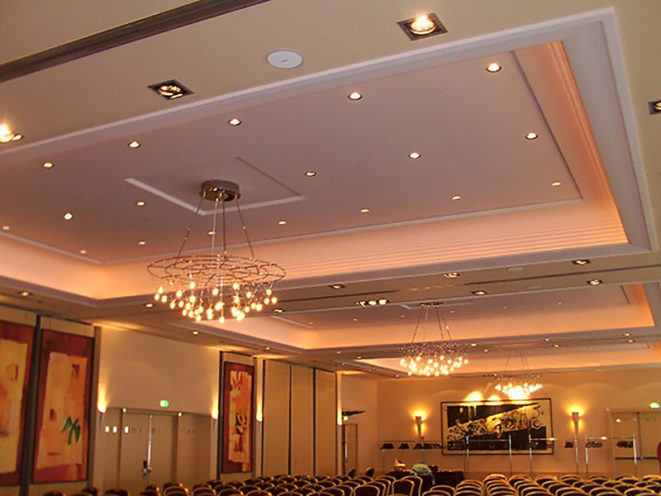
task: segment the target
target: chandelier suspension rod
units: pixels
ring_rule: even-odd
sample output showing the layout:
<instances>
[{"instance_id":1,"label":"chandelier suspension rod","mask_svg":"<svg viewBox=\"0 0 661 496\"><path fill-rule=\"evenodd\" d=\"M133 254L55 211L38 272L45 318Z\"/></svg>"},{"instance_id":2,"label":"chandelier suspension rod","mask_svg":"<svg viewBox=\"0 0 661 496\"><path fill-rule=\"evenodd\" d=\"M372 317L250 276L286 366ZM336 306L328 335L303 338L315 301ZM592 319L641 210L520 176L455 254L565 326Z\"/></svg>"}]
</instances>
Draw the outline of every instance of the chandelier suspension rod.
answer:
<instances>
[{"instance_id":1,"label":"chandelier suspension rod","mask_svg":"<svg viewBox=\"0 0 661 496\"><path fill-rule=\"evenodd\" d=\"M214 203L213 218L211 234L211 243L210 254L212 254L212 256L215 249L216 230L217 222L217 212L218 200L216 199Z\"/></svg>"},{"instance_id":2,"label":"chandelier suspension rod","mask_svg":"<svg viewBox=\"0 0 661 496\"><path fill-rule=\"evenodd\" d=\"M188 226L182 242L176 256L179 257L183 251L185 245L188 240L193 227L194 222L200 210L204 198L200 198L198 205L192 217Z\"/></svg>"},{"instance_id":3,"label":"chandelier suspension rod","mask_svg":"<svg viewBox=\"0 0 661 496\"><path fill-rule=\"evenodd\" d=\"M422 317L422 311L418 312L418 317L415 329L414 330L411 342L411 344L414 344L418 329L420 325Z\"/></svg>"},{"instance_id":4,"label":"chandelier suspension rod","mask_svg":"<svg viewBox=\"0 0 661 496\"><path fill-rule=\"evenodd\" d=\"M224 200L222 203L222 229L223 251L224 257L227 253L226 221L226 206Z\"/></svg>"},{"instance_id":5,"label":"chandelier suspension rod","mask_svg":"<svg viewBox=\"0 0 661 496\"><path fill-rule=\"evenodd\" d=\"M241 211L238 197L237 196L236 201L237 209L240 219L242 225L242 229L245 235L246 241L248 245L251 254L251 258L255 258L254 252L253 249L252 244L248 235L247 228L247 226L245 222Z\"/></svg>"}]
</instances>

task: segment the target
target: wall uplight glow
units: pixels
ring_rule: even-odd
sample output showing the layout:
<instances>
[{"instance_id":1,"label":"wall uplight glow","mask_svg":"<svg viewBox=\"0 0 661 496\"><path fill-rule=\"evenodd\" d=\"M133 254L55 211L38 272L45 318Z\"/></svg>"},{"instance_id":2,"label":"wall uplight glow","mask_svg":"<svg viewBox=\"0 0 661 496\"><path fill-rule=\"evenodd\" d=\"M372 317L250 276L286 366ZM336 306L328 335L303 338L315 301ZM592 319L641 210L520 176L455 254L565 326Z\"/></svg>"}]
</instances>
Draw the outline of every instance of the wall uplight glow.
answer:
<instances>
[{"instance_id":1,"label":"wall uplight glow","mask_svg":"<svg viewBox=\"0 0 661 496\"><path fill-rule=\"evenodd\" d=\"M484 396L483 396L482 392L475 390L468 394L464 399L464 401L471 402L480 402L484 400Z\"/></svg>"}]
</instances>

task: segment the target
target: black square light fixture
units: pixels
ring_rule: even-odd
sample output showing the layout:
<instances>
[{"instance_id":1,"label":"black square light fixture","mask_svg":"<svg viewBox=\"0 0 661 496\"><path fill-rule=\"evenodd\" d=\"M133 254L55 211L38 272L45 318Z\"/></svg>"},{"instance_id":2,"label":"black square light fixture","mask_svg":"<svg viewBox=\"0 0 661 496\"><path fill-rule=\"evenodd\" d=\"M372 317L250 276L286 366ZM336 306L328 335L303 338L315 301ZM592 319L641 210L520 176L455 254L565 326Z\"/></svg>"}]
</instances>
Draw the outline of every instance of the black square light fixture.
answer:
<instances>
[{"instance_id":1,"label":"black square light fixture","mask_svg":"<svg viewBox=\"0 0 661 496\"><path fill-rule=\"evenodd\" d=\"M661 113L661 100L656 100L658 101L650 101L648 105L649 105L649 110L650 114L654 114Z\"/></svg>"},{"instance_id":2,"label":"black square light fixture","mask_svg":"<svg viewBox=\"0 0 661 496\"><path fill-rule=\"evenodd\" d=\"M439 34L447 33L447 30L435 13L429 13L398 22L399 25L411 40L416 40Z\"/></svg>"},{"instance_id":3,"label":"black square light fixture","mask_svg":"<svg viewBox=\"0 0 661 496\"><path fill-rule=\"evenodd\" d=\"M175 79L169 80L147 86L159 95L168 100L174 100L193 93L193 92Z\"/></svg>"}]
</instances>

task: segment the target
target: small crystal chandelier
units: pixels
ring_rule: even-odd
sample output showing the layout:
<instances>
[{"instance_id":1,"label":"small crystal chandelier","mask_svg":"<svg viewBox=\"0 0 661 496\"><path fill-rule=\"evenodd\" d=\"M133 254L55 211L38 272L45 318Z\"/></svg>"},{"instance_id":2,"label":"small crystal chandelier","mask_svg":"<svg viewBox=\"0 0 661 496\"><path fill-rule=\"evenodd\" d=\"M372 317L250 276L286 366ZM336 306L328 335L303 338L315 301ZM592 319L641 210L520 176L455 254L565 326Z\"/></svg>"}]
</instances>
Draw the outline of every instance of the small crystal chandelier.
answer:
<instances>
[{"instance_id":1,"label":"small crystal chandelier","mask_svg":"<svg viewBox=\"0 0 661 496\"><path fill-rule=\"evenodd\" d=\"M209 180L202 183L199 204L185 234L177 255L157 260L148 266L149 273L157 279L159 285L154 295L154 300L167 305L170 309L180 311L182 315L197 322L216 319L222 324L228 316L240 321L244 319L250 311L260 312L265 306L278 302L277 297L272 294L273 285L285 276L285 271L277 264L256 259L238 201L240 196L239 185L230 181ZM214 202L212 230L208 232L212 239L209 253L185 255L183 251L204 200ZM226 228L226 202L235 202L250 253L250 258L227 253ZM221 208L222 250L216 250L216 230L219 204Z\"/></svg>"},{"instance_id":2,"label":"small crystal chandelier","mask_svg":"<svg viewBox=\"0 0 661 496\"><path fill-rule=\"evenodd\" d=\"M422 303L417 323L413 335L411 343L404 348L404 356L399 362L407 371L408 375L433 376L448 375L455 370L468 363L463 346L453 341L447 324L440 311L441 303ZM416 342L416 337L421 324L424 311L424 323L428 321L430 309L435 310L438 327L440 341L428 341ZM444 338L447 333L447 339Z\"/></svg>"},{"instance_id":3,"label":"small crystal chandelier","mask_svg":"<svg viewBox=\"0 0 661 496\"><path fill-rule=\"evenodd\" d=\"M522 373L509 373L507 372L512 355L511 352L506 362L505 373L497 376L495 388L496 390L505 394L511 399L526 399L533 393L543 388L540 375L529 371L527 361L522 353L519 353L521 361L522 369Z\"/></svg>"}]
</instances>

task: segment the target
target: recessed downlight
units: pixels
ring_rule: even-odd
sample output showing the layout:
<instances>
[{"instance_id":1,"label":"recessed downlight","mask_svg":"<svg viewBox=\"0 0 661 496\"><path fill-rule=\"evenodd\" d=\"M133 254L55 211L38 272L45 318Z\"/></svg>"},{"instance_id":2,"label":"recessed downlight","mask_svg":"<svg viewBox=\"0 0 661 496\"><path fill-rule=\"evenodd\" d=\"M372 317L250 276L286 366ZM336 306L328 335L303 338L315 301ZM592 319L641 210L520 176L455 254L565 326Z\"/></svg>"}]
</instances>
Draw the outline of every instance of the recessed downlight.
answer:
<instances>
[{"instance_id":1,"label":"recessed downlight","mask_svg":"<svg viewBox=\"0 0 661 496\"><path fill-rule=\"evenodd\" d=\"M228 124L235 127L241 125L242 121L239 119L235 117L232 118L228 120Z\"/></svg>"},{"instance_id":2,"label":"recessed downlight","mask_svg":"<svg viewBox=\"0 0 661 496\"><path fill-rule=\"evenodd\" d=\"M415 151L411 152L410 152L408 156L410 159L415 160L419 159L421 156L421 154L419 152Z\"/></svg>"},{"instance_id":3,"label":"recessed downlight","mask_svg":"<svg viewBox=\"0 0 661 496\"><path fill-rule=\"evenodd\" d=\"M345 285L344 285L340 283L335 283L328 286L330 287L330 288L335 290L339 290L345 288Z\"/></svg>"},{"instance_id":4,"label":"recessed downlight","mask_svg":"<svg viewBox=\"0 0 661 496\"><path fill-rule=\"evenodd\" d=\"M128 145L130 148L135 149L139 148L141 145L139 141L133 140L135 141L131 141Z\"/></svg>"},{"instance_id":5,"label":"recessed downlight","mask_svg":"<svg viewBox=\"0 0 661 496\"><path fill-rule=\"evenodd\" d=\"M592 280L588 280L587 283L588 285L595 286L599 285L603 283L603 280L599 279L590 279Z\"/></svg>"},{"instance_id":6,"label":"recessed downlight","mask_svg":"<svg viewBox=\"0 0 661 496\"><path fill-rule=\"evenodd\" d=\"M3 144L18 141L22 139L23 135L10 128L8 124L2 123L0 126L0 144Z\"/></svg>"},{"instance_id":7,"label":"recessed downlight","mask_svg":"<svg viewBox=\"0 0 661 496\"><path fill-rule=\"evenodd\" d=\"M87 250L83 249L82 249L78 252L82 255L83 255L87 254Z\"/></svg>"},{"instance_id":8,"label":"recessed downlight","mask_svg":"<svg viewBox=\"0 0 661 496\"><path fill-rule=\"evenodd\" d=\"M195 330L193 332L192 330L192 335L195 336L199 335L199 331Z\"/></svg>"},{"instance_id":9,"label":"recessed downlight","mask_svg":"<svg viewBox=\"0 0 661 496\"><path fill-rule=\"evenodd\" d=\"M499 72L502 68L502 67L499 63L495 62L490 62L486 67L486 71L490 73L494 73Z\"/></svg>"},{"instance_id":10,"label":"recessed downlight","mask_svg":"<svg viewBox=\"0 0 661 496\"><path fill-rule=\"evenodd\" d=\"M54 167L54 163L49 161L45 161L47 162L43 162L42 167L46 169L50 169Z\"/></svg>"},{"instance_id":11,"label":"recessed downlight","mask_svg":"<svg viewBox=\"0 0 661 496\"><path fill-rule=\"evenodd\" d=\"M72 219L73 219L73 214L70 212L66 212L63 216L64 219L68 221Z\"/></svg>"},{"instance_id":12,"label":"recessed downlight","mask_svg":"<svg viewBox=\"0 0 661 496\"><path fill-rule=\"evenodd\" d=\"M538 134L534 132L530 132L525 135L525 139L530 141L538 138Z\"/></svg>"},{"instance_id":13,"label":"recessed downlight","mask_svg":"<svg viewBox=\"0 0 661 496\"><path fill-rule=\"evenodd\" d=\"M635 340L633 339L627 339L627 341L626 342L630 344L636 343L635 342Z\"/></svg>"},{"instance_id":14,"label":"recessed downlight","mask_svg":"<svg viewBox=\"0 0 661 496\"><path fill-rule=\"evenodd\" d=\"M308 170L305 172L305 176L308 177L315 177L317 174L317 172L312 170Z\"/></svg>"},{"instance_id":15,"label":"recessed downlight","mask_svg":"<svg viewBox=\"0 0 661 496\"><path fill-rule=\"evenodd\" d=\"M363 307L368 307L383 306L388 304L389 300L385 298L379 298L381 299L360 300L355 303Z\"/></svg>"},{"instance_id":16,"label":"recessed downlight","mask_svg":"<svg viewBox=\"0 0 661 496\"><path fill-rule=\"evenodd\" d=\"M165 81L147 86L152 90L167 100L175 100L193 93L192 91L176 80L172 79L172 80Z\"/></svg>"},{"instance_id":17,"label":"recessed downlight","mask_svg":"<svg viewBox=\"0 0 661 496\"><path fill-rule=\"evenodd\" d=\"M274 313L278 313L279 314L284 313L284 309L280 308L274 308L273 311Z\"/></svg>"},{"instance_id":18,"label":"recessed downlight","mask_svg":"<svg viewBox=\"0 0 661 496\"><path fill-rule=\"evenodd\" d=\"M446 278L451 279L452 279L460 277L461 274L458 272L447 272L442 275Z\"/></svg>"},{"instance_id":19,"label":"recessed downlight","mask_svg":"<svg viewBox=\"0 0 661 496\"><path fill-rule=\"evenodd\" d=\"M137 242L137 245L141 246L145 246L146 245L146 241L142 240L141 240Z\"/></svg>"},{"instance_id":20,"label":"recessed downlight","mask_svg":"<svg viewBox=\"0 0 661 496\"><path fill-rule=\"evenodd\" d=\"M20 296L25 297L27 297L31 295L31 293L27 291L21 291L19 292Z\"/></svg>"},{"instance_id":21,"label":"recessed downlight","mask_svg":"<svg viewBox=\"0 0 661 496\"><path fill-rule=\"evenodd\" d=\"M136 204L137 207L144 207L146 204L146 202L144 201L137 201Z\"/></svg>"},{"instance_id":22,"label":"recessed downlight","mask_svg":"<svg viewBox=\"0 0 661 496\"><path fill-rule=\"evenodd\" d=\"M425 13L409 19L397 22L398 24L412 41L439 34L446 33L447 29L443 25L438 17L435 13Z\"/></svg>"},{"instance_id":23,"label":"recessed downlight","mask_svg":"<svg viewBox=\"0 0 661 496\"><path fill-rule=\"evenodd\" d=\"M213 230L209 230L206 234L211 236L216 234L217 233Z\"/></svg>"},{"instance_id":24,"label":"recessed downlight","mask_svg":"<svg viewBox=\"0 0 661 496\"><path fill-rule=\"evenodd\" d=\"M457 201L462 199L461 195L455 195L451 197L452 202L453 201Z\"/></svg>"},{"instance_id":25,"label":"recessed downlight","mask_svg":"<svg viewBox=\"0 0 661 496\"><path fill-rule=\"evenodd\" d=\"M650 114L654 114L661 113L661 100L656 100L658 101L650 101L648 105L649 105L649 110Z\"/></svg>"},{"instance_id":26,"label":"recessed downlight","mask_svg":"<svg viewBox=\"0 0 661 496\"><path fill-rule=\"evenodd\" d=\"M3 231L9 231L11 229L10 225L3 225L2 228Z\"/></svg>"},{"instance_id":27,"label":"recessed downlight","mask_svg":"<svg viewBox=\"0 0 661 496\"><path fill-rule=\"evenodd\" d=\"M360 208L360 213L361 213L365 214L370 212L371 211L367 208L362 208L361 210Z\"/></svg>"},{"instance_id":28,"label":"recessed downlight","mask_svg":"<svg viewBox=\"0 0 661 496\"><path fill-rule=\"evenodd\" d=\"M154 307L154 303L150 302L143 305L147 308L151 308Z\"/></svg>"},{"instance_id":29,"label":"recessed downlight","mask_svg":"<svg viewBox=\"0 0 661 496\"><path fill-rule=\"evenodd\" d=\"M487 293L487 291L485 290L476 290L471 292L473 293L471 294L478 295L486 295Z\"/></svg>"},{"instance_id":30,"label":"recessed downlight","mask_svg":"<svg viewBox=\"0 0 661 496\"><path fill-rule=\"evenodd\" d=\"M629 332L627 332L623 334L625 337L630 337L631 335L631 333Z\"/></svg>"},{"instance_id":31,"label":"recessed downlight","mask_svg":"<svg viewBox=\"0 0 661 496\"><path fill-rule=\"evenodd\" d=\"M554 187L558 187L562 185L563 184L559 181L555 181L551 183L551 186Z\"/></svg>"},{"instance_id":32,"label":"recessed downlight","mask_svg":"<svg viewBox=\"0 0 661 496\"><path fill-rule=\"evenodd\" d=\"M352 92L348 95L348 99L355 101L361 100L363 97L364 96L360 93L356 91L353 92Z\"/></svg>"},{"instance_id":33,"label":"recessed downlight","mask_svg":"<svg viewBox=\"0 0 661 496\"><path fill-rule=\"evenodd\" d=\"M572 263L575 265L586 265L590 263L590 260L588 259L577 259L572 261Z\"/></svg>"},{"instance_id":34,"label":"recessed downlight","mask_svg":"<svg viewBox=\"0 0 661 496\"><path fill-rule=\"evenodd\" d=\"M556 344L558 343L554 344L553 345L554 348L559 348L560 346L560 344Z\"/></svg>"},{"instance_id":35,"label":"recessed downlight","mask_svg":"<svg viewBox=\"0 0 661 496\"><path fill-rule=\"evenodd\" d=\"M286 225L287 223L287 221L283 219L282 219L278 221L278 225Z\"/></svg>"}]
</instances>

